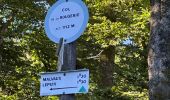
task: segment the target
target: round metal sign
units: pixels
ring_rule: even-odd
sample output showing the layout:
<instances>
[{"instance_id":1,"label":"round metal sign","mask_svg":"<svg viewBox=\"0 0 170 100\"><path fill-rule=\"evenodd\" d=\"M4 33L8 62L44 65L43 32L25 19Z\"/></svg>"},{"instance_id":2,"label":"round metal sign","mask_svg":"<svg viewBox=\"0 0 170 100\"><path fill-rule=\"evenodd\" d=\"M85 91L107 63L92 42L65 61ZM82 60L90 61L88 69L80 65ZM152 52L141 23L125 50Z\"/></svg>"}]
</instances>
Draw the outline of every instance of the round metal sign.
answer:
<instances>
[{"instance_id":1,"label":"round metal sign","mask_svg":"<svg viewBox=\"0 0 170 100\"><path fill-rule=\"evenodd\" d=\"M87 25L89 17L88 10L85 4L80 0L59 0L51 7L47 13L45 20L45 30L47 35L49 39L56 43L59 43L60 38L64 38L65 42L65 43L69 43L74 41L78 38L80 37L80 36L84 31Z\"/></svg>"}]
</instances>

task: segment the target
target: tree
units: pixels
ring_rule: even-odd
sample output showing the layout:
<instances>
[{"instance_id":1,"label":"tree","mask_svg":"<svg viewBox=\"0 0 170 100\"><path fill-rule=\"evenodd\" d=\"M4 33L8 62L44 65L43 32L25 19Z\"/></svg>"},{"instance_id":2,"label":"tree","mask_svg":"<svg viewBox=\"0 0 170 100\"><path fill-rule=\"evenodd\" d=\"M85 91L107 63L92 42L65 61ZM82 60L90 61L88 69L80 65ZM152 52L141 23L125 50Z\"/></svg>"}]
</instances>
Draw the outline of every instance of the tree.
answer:
<instances>
[{"instance_id":1,"label":"tree","mask_svg":"<svg viewBox=\"0 0 170 100\"><path fill-rule=\"evenodd\" d=\"M150 28L151 28L150 35L149 50L148 57L149 75L149 99L152 100L166 100L170 99L170 57L170 15L170 4L169 0L150 0L151 7L151 11Z\"/></svg>"},{"instance_id":2,"label":"tree","mask_svg":"<svg viewBox=\"0 0 170 100\"><path fill-rule=\"evenodd\" d=\"M99 90L98 97L103 96L103 99L110 98L115 99L117 94L116 95L112 92L118 93L118 95L121 90L121 94L122 93L130 91L142 91L147 88L147 49L146 51L149 30L147 25L149 16L148 9L148 1L144 0L115 0L117 1L109 0L96 0L92 1L87 1L90 13L90 19L88 27L85 33L82 37L83 42L79 42L81 47L80 46L79 52L84 52L77 56L80 58L92 57L96 58L95 59L91 59L87 61L80 59L83 66L89 66L91 72L92 79L97 85L96 89L93 93ZM106 88L108 84L104 84L104 78L109 79L111 75L113 75L112 79L113 81L112 88L108 88L112 91L105 91L105 89L101 89L101 85ZM133 43L125 45L122 41L129 39ZM105 70L107 67L107 70L113 69L108 74ZM100 53L101 59L96 57L96 55L99 56ZM102 59L103 56L106 59ZM111 62L113 64L110 66ZM86 41L86 45L84 44ZM109 57L109 61L107 61Z\"/></svg>"},{"instance_id":3,"label":"tree","mask_svg":"<svg viewBox=\"0 0 170 100\"><path fill-rule=\"evenodd\" d=\"M43 29L43 22L44 18L47 8L46 8L49 4L49 3L43 0L36 0L28 1L14 0L10 1L2 0L0 2L0 79L1 77L0 84L0 99L11 99L9 98L16 99L38 99L44 98L39 96L39 73L45 71L50 71L54 69L54 67L56 71L56 61L55 63L56 58L54 55L56 51L56 45L51 43L45 35ZM50 0L50 4L55 1Z\"/></svg>"},{"instance_id":4,"label":"tree","mask_svg":"<svg viewBox=\"0 0 170 100\"><path fill-rule=\"evenodd\" d=\"M148 37L147 21L149 16L148 9L148 0L84 0L88 7L89 8L90 18L86 32L78 39L77 46L77 68L90 68L90 89L89 94L76 95L79 100L91 99L98 100L109 99L116 99L120 100L125 99L133 99L143 98L141 94L143 90L147 91L146 84L147 80L146 49ZM44 100L51 99L54 97L39 97L39 72L47 72L56 71L57 57L55 56L56 50L56 44L50 41L46 36L44 32L44 27L43 23L47 9L57 0L32 0L28 1L16 0L0 0L0 37L3 37L3 43L0 41L0 55L2 56L0 59L0 99L10 99L12 96L12 100L19 99L28 99L35 100L44 99ZM126 40L130 40L131 43L124 44Z\"/></svg>"}]
</instances>

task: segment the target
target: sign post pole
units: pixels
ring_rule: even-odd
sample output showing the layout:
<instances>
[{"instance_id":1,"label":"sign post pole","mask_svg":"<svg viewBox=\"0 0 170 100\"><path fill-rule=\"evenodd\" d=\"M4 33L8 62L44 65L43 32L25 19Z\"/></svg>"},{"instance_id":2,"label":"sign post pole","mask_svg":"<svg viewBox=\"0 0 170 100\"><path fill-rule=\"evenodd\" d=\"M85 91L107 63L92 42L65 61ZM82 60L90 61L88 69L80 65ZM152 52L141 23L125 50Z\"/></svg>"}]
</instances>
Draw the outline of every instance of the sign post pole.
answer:
<instances>
[{"instance_id":1,"label":"sign post pole","mask_svg":"<svg viewBox=\"0 0 170 100\"><path fill-rule=\"evenodd\" d=\"M74 42L66 44L64 46L64 55L63 64L61 70L61 71L74 70L76 69L76 43ZM64 94L60 96L60 100L75 100L75 95L73 94Z\"/></svg>"},{"instance_id":2,"label":"sign post pole","mask_svg":"<svg viewBox=\"0 0 170 100\"><path fill-rule=\"evenodd\" d=\"M75 70L76 68L76 44L74 41L80 37L84 31L86 27L88 22L89 16L88 10L86 6L82 1L83 0L57 0L57 1L48 11L45 20L45 31L48 38L52 41L56 43L59 43L59 46L57 54L58 58L58 73L60 73L63 71ZM59 76L59 78L55 76L51 77L50 76L52 75L48 74L44 74L42 75L40 93L43 96L48 95L63 94L60 96L60 100L75 100L75 95L72 93L84 93L88 92L89 75L89 71L86 71L86 73L82 75L80 72L77 77L73 77L75 75L72 75L72 77L69 77L70 79L74 78L79 80L69 80L73 82L72 83L71 85L76 85L76 87L68 87L60 88L58 88L63 86L61 85L70 85L71 82L65 83L67 82L66 80L64 84L58 84L58 82L63 82L66 78L67 75L63 74L64 76ZM45 91L45 89L47 89L50 91ZM62 90L62 93L58 93L61 92ZM54 90L57 89L59 90Z\"/></svg>"}]
</instances>

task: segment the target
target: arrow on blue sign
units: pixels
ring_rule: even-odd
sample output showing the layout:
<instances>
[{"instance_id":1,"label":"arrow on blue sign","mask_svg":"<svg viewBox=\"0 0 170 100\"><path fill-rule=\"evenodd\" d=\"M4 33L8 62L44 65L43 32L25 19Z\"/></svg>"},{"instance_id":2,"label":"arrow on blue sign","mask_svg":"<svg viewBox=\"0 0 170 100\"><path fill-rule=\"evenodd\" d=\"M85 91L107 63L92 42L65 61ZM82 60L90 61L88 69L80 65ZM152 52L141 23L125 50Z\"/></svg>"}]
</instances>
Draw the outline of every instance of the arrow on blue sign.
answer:
<instances>
[{"instance_id":1,"label":"arrow on blue sign","mask_svg":"<svg viewBox=\"0 0 170 100\"><path fill-rule=\"evenodd\" d=\"M50 88L50 90L54 90L65 89L74 88L78 88L76 87L65 87L61 88Z\"/></svg>"}]
</instances>

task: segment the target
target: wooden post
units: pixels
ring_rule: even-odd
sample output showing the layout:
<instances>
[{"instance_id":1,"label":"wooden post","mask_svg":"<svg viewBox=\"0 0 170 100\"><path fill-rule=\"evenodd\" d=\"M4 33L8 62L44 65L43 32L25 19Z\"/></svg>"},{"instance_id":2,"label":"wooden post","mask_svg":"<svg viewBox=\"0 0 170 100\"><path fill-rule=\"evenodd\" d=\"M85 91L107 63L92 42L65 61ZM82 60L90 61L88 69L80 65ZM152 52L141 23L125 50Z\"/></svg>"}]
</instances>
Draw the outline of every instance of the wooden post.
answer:
<instances>
[{"instance_id":1,"label":"wooden post","mask_svg":"<svg viewBox=\"0 0 170 100\"><path fill-rule=\"evenodd\" d=\"M76 69L76 43L74 42L67 44L64 45L64 52L63 65L61 69L61 71L74 70ZM75 96L76 95L72 94L67 95L69 94L66 95L64 94L60 96L60 100L75 100ZM69 82L68 83L69 85Z\"/></svg>"}]
</instances>

